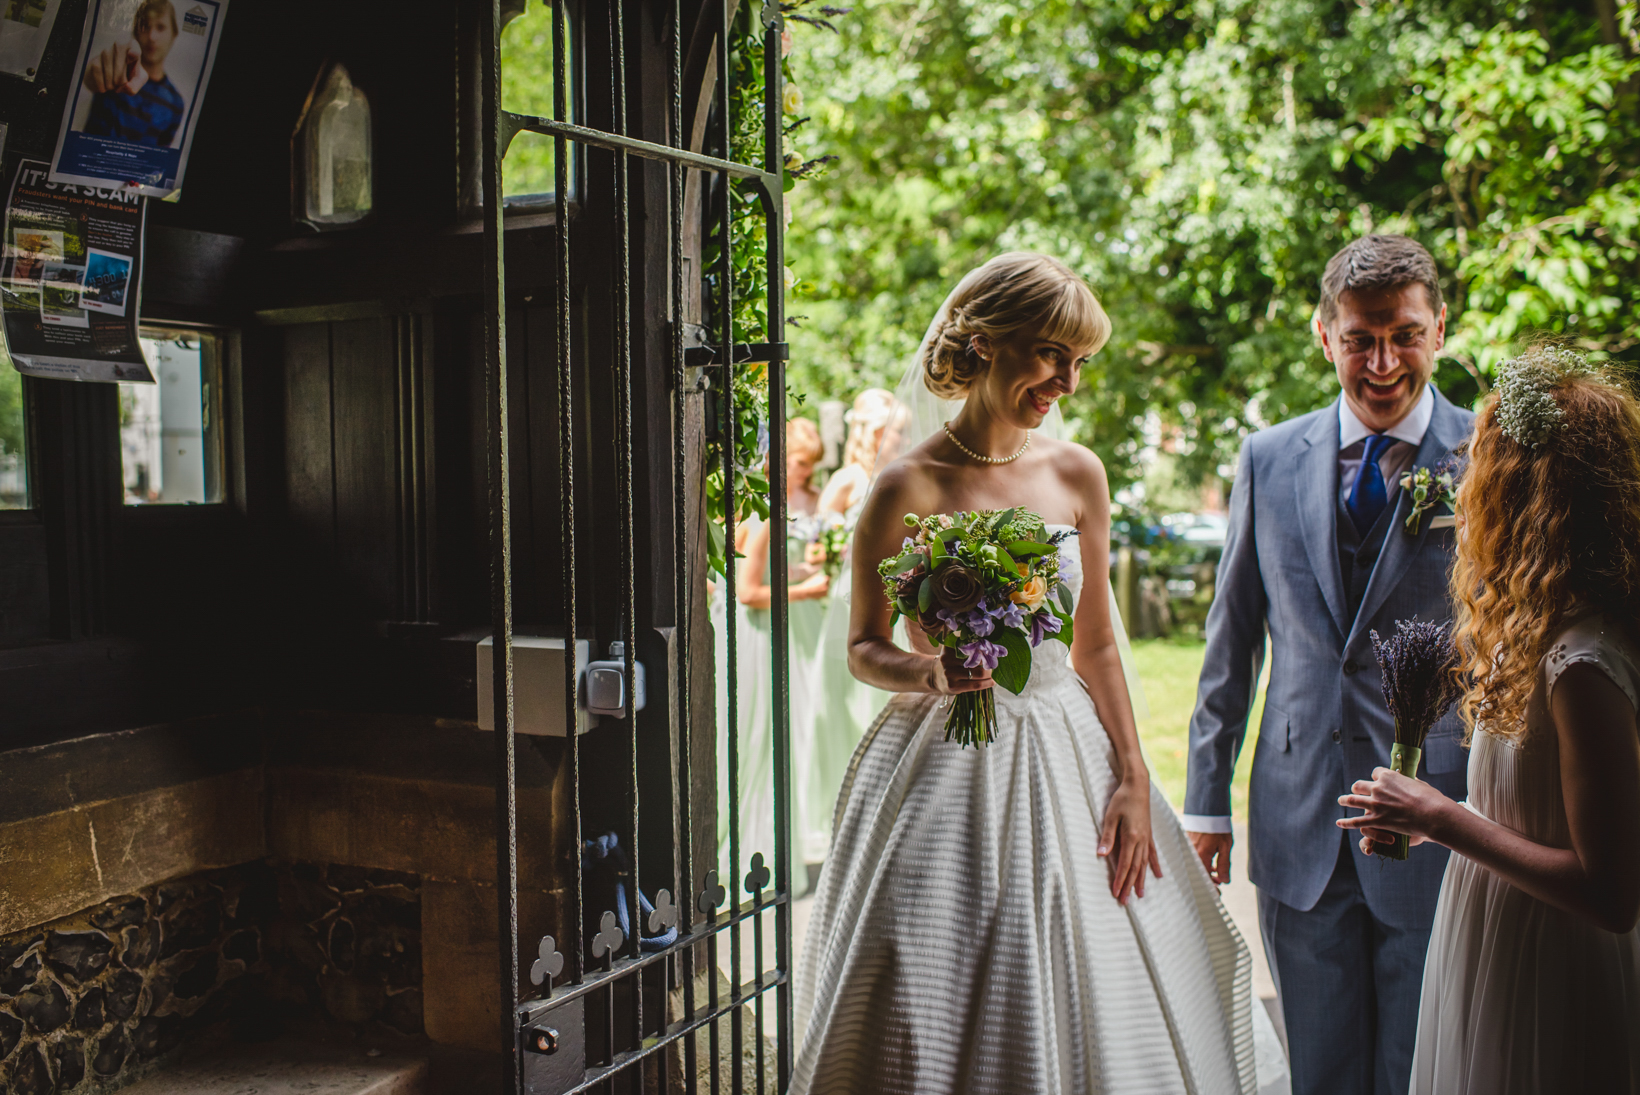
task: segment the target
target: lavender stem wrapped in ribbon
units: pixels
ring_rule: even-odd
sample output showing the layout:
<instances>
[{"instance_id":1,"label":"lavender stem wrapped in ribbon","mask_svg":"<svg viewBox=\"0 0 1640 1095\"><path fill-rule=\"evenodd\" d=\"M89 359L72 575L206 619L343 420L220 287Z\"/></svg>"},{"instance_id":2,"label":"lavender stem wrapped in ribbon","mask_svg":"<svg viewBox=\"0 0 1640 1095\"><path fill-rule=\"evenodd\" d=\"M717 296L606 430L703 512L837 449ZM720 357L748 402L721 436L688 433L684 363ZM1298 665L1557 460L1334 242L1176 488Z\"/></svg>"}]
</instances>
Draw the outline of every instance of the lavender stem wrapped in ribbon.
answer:
<instances>
[{"instance_id":1,"label":"lavender stem wrapped in ribbon","mask_svg":"<svg viewBox=\"0 0 1640 1095\"><path fill-rule=\"evenodd\" d=\"M1386 704L1394 720L1394 740L1391 751L1390 768L1412 779L1416 777L1428 731L1445 715L1462 692L1456 674L1461 658L1447 625L1415 620L1396 622L1396 633L1384 641L1375 630L1369 633L1382 676L1382 687ZM1407 860L1410 850L1408 836L1399 833L1391 843L1376 842L1375 854L1397 860Z\"/></svg>"}]
</instances>

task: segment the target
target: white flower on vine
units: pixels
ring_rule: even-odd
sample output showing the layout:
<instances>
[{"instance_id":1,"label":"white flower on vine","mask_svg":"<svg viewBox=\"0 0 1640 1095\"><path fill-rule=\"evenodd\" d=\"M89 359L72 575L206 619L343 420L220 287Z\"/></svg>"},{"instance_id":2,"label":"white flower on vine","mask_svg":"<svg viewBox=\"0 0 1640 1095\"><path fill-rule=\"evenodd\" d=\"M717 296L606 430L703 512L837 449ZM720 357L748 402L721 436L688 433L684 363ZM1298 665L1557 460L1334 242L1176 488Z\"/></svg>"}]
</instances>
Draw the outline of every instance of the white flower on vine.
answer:
<instances>
[{"instance_id":1,"label":"white flower on vine","mask_svg":"<svg viewBox=\"0 0 1640 1095\"><path fill-rule=\"evenodd\" d=\"M793 289L797 282L797 276L794 270L789 266L785 266L783 279L785 291L789 292Z\"/></svg>"},{"instance_id":2,"label":"white flower on vine","mask_svg":"<svg viewBox=\"0 0 1640 1095\"><path fill-rule=\"evenodd\" d=\"M801 111L804 101L803 95L800 88L795 84L786 84L783 99L783 111L789 115L794 115Z\"/></svg>"}]
</instances>

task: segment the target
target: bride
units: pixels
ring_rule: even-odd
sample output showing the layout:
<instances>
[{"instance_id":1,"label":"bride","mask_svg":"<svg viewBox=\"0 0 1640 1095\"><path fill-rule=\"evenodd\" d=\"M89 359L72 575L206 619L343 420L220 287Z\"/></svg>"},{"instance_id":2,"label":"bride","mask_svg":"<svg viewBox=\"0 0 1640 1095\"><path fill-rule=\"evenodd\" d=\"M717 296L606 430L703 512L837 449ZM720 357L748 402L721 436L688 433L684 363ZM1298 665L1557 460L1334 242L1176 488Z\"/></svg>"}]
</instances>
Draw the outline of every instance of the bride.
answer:
<instances>
[{"instance_id":1,"label":"bride","mask_svg":"<svg viewBox=\"0 0 1640 1095\"><path fill-rule=\"evenodd\" d=\"M1110 334L1110 322L1085 283L1060 262L1038 254L1010 252L967 274L940 310L913 364L928 394L961 409L880 474L860 519L854 543L849 663L858 679L896 694L856 751L839 798L833 849L822 874L798 974L798 1048L793 1093L1229 1093L1255 1090L1249 954L1141 756L1108 595L1109 493L1104 467L1088 449L1035 433ZM1055 664L1041 647L1023 693L996 692L997 740L970 750L942 740L949 696L992 687L989 673L934 650L919 633L908 652L895 644L876 566L901 548L904 515L1015 507L1034 509L1052 528L1076 531L1062 549L1061 573L1074 590L1086 573L1100 594L1078 597L1070 659Z\"/></svg>"}]
</instances>

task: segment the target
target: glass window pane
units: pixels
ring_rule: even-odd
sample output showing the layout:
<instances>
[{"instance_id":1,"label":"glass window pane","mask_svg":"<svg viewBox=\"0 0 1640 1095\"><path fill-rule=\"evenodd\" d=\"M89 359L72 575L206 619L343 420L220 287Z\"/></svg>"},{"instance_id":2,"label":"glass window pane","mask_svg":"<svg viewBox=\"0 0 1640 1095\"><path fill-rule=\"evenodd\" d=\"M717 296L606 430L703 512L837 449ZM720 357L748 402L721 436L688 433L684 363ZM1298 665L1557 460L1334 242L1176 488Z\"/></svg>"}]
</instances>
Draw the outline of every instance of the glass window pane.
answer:
<instances>
[{"instance_id":1,"label":"glass window pane","mask_svg":"<svg viewBox=\"0 0 1640 1095\"><path fill-rule=\"evenodd\" d=\"M502 108L513 113L553 118L554 74L553 12L550 3L531 3L523 14L512 19L502 31ZM503 161L503 197L514 198L551 195L556 189L555 140L538 134L520 132L513 140Z\"/></svg>"},{"instance_id":2,"label":"glass window pane","mask_svg":"<svg viewBox=\"0 0 1640 1095\"><path fill-rule=\"evenodd\" d=\"M221 452L218 426L220 398L214 337L193 332L143 329L141 343L156 380L155 384L123 384L120 388L120 428L126 504L166 504L220 502Z\"/></svg>"},{"instance_id":3,"label":"glass window pane","mask_svg":"<svg viewBox=\"0 0 1640 1095\"><path fill-rule=\"evenodd\" d=\"M0 510L29 508L25 446L24 408L21 376L0 351Z\"/></svg>"}]
</instances>

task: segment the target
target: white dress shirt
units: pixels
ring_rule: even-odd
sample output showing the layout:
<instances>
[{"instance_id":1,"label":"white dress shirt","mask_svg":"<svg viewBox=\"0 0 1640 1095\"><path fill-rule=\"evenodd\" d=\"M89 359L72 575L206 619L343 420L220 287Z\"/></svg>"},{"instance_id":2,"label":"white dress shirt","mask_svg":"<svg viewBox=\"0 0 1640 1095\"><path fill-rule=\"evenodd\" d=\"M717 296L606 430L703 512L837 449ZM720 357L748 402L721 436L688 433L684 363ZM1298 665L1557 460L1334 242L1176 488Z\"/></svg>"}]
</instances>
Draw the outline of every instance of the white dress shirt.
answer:
<instances>
[{"instance_id":1,"label":"white dress shirt","mask_svg":"<svg viewBox=\"0 0 1640 1095\"><path fill-rule=\"evenodd\" d=\"M1400 478L1410 470L1433 415L1435 400L1433 389L1426 385L1422 398L1404 418L1385 432L1397 441L1381 454L1379 462L1389 501L1393 505ZM1340 448L1338 462L1338 496L1341 504L1352 487L1359 470L1366 440L1374 432L1359 420L1345 399L1339 398L1338 407ZM1189 832L1212 833L1232 833L1232 818L1228 816L1182 814L1182 826Z\"/></svg>"}]
</instances>

